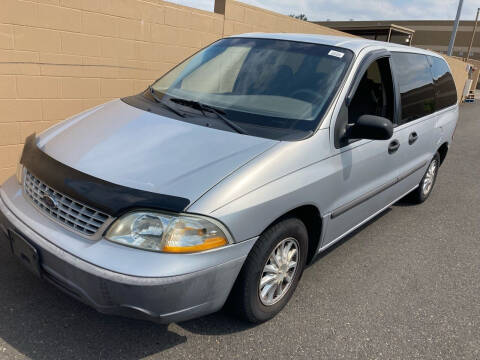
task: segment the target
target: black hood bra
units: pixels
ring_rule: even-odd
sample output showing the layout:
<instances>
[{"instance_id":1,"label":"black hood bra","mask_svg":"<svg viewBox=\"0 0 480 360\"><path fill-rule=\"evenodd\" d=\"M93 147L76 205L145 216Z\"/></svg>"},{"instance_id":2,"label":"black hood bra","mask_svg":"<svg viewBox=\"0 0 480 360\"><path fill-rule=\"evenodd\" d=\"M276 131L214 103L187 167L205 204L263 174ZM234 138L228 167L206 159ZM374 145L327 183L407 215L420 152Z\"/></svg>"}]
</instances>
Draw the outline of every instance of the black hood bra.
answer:
<instances>
[{"instance_id":1,"label":"black hood bra","mask_svg":"<svg viewBox=\"0 0 480 360\"><path fill-rule=\"evenodd\" d=\"M182 197L160 194L136 189L112 183L92 176L65 165L51 157L38 148L36 135L32 134L26 139L20 162L34 175L55 190L76 200L106 213L115 218L133 208L145 208L176 212L181 212L189 205L190 200Z\"/></svg>"}]
</instances>

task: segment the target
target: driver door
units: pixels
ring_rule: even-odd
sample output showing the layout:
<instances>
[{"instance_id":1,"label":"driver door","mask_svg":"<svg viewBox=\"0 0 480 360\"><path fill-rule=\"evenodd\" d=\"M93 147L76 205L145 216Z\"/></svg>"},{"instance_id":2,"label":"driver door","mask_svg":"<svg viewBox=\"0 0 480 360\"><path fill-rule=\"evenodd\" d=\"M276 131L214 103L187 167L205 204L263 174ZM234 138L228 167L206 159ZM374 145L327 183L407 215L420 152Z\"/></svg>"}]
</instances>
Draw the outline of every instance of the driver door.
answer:
<instances>
[{"instance_id":1,"label":"driver door","mask_svg":"<svg viewBox=\"0 0 480 360\"><path fill-rule=\"evenodd\" d=\"M397 104L390 62L390 54L382 49L379 54L368 54L360 66L357 75L337 117L332 135L334 156L330 160L335 171L330 180L331 198L330 205L328 209L327 227L322 247L338 240L373 216L401 196L400 189L396 183L401 159L395 130L392 138L388 140L356 140L347 138L348 128L353 125L360 116L365 114L386 117L395 124Z\"/></svg>"}]
</instances>

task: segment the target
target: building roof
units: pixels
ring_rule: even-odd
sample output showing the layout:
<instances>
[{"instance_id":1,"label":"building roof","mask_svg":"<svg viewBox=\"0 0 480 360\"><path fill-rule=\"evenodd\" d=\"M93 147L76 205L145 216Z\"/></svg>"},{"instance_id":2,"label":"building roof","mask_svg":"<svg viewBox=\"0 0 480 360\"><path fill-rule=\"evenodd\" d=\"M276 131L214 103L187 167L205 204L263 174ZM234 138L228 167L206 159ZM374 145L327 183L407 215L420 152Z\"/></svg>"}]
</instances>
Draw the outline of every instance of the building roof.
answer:
<instances>
[{"instance_id":1,"label":"building roof","mask_svg":"<svg viewBox=\"0 0 480 360\"><path fill-rule=\"evenodd\" d=\"M333 28L343 31L356 30L391 30L402 33L407 34L414 34L416 30L403 26L401 26L395 23L386 22L384 23L375 23L375 24L363 22L352 21L336 25L334 25L329 22L322 23L323 26L327 26Z\"/></svg>"}]
</instances>

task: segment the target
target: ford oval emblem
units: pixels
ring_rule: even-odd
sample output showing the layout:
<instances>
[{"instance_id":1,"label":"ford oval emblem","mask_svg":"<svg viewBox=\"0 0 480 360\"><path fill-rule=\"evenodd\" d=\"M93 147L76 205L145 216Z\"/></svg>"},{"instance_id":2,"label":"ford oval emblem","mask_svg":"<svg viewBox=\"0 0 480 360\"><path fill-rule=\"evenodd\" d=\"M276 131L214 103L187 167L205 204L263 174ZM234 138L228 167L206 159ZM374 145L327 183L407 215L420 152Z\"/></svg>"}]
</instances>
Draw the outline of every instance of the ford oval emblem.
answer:
<instances>
[{"instance_id":1,"label":"ford oval emblem","mask_svg":"<svg viewBox=\"0 0 480 360\"><path fill-rule=\"evenodd\" d=\"M51 210L55 210L58 208L58 204L56 200L52 196L46 195L44 195L41 200L42 200L42 202L47 208Z\"/></svg>"}]
</instances>

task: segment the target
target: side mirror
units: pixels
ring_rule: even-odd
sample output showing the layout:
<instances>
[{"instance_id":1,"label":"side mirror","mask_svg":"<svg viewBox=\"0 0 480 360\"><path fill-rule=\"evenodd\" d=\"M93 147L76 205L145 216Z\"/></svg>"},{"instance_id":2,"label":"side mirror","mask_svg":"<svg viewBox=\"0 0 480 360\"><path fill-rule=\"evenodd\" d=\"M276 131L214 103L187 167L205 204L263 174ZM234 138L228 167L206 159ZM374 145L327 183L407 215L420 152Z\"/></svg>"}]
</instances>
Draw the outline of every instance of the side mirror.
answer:
<instances>
[{"instance_id":1,"label":"side mirror","mask_svg":"<svg viewBox=\"0 0 480 360\"><path fill-rule=\"evenodd\" d=\"M348 138L353 139L359 139L382 140L387 140L391 138L393 134L393 125L391 121L386 118L378 116L372 115L363 115L358 118L356 123L349 128L347 133Z\"/></svg>"}]
</instances>

